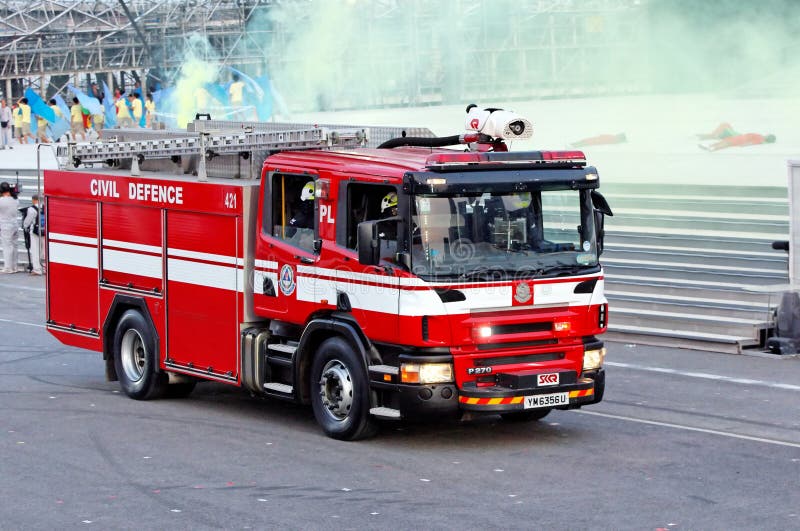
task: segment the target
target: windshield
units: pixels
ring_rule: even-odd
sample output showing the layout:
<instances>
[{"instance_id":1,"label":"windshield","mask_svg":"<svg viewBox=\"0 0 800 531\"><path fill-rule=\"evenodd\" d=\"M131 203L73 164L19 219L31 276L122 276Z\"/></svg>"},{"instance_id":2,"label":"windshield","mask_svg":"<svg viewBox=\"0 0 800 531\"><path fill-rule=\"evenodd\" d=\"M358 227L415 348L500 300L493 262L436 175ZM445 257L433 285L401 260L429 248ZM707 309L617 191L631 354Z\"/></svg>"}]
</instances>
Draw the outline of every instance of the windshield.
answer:
<instances>
[{"instance_id":1,"label":"windshield","mask_svg":"<svg viewBox=\"0 0 800 531\"><path fill-rule=\"evenodd\" d=\"M413 205L412 263L414 272L424 278L489 280L578 273L582 270L598 266L591 202L588 190L555 190L530 193L468 195L450 197L417 196Z\"/></svg>"}]
</instances>

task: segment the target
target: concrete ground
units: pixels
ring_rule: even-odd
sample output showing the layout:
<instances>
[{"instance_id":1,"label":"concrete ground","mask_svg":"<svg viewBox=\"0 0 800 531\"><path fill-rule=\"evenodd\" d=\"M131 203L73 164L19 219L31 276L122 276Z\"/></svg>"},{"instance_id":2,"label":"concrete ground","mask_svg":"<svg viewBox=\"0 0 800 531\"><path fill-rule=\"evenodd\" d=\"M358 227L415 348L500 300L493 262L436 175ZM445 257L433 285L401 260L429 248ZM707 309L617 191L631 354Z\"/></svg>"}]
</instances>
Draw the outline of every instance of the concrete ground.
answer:
<instances>
[{"instance_id":1,"label":"concrete ground","mask_svg":"<svg viewBox=\"0 0 800 531\"><path fill-rule=\"evenodd\" d=\"M325 438L308 408L257 398L222 384L202 384L190 398L142 402L121 395L117 383L105 382L101 354L63 346L44 330L44 279L17 274L0 277L0 500L0 527L7 529L419 529L489 528L516 529L791 529L800 527L800 359L768 359L615 343L609 344L607 390L604 402L578 411L556 411L540 422L513 424L492 416L470 423L386 424L376 438L351 444Z\"/></svg>"}]
</instances>

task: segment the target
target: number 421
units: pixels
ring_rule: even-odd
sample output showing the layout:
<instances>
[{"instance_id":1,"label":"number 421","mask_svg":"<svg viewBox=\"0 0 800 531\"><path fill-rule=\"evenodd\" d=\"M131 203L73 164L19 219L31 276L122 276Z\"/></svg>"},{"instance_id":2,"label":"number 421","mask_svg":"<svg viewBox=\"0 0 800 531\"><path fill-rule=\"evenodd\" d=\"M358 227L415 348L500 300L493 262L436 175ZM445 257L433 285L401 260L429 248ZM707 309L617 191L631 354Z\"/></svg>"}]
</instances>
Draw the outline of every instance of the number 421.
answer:
<instances>
[{"instance_id":1,"label":"number 421","mask_svg":"<svg viewBox=\"0 0 800 531\"><path fill-rule=\"evenodd\" d=\"M236 194L232 192L227 192L229 193L225 193L224 202L224 207L231 209L235 209L237 204L237 198Z\"/></svg>"}]
</instances>

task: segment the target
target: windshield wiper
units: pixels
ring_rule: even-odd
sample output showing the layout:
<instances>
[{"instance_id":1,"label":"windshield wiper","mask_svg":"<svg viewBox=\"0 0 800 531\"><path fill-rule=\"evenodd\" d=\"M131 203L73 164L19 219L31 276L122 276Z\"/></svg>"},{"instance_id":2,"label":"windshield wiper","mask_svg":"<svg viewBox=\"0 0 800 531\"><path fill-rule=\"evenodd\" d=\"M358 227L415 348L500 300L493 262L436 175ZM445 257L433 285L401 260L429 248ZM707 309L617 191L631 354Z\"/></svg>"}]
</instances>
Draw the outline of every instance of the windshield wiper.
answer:
<instances>
[{"instance_id":1,"label":"windshield wiper","mask_svg":"<svg viewBox=\"0 0 800 531\"><path fill-rule=\"evenodd\" d=\"M462 273L456 277L460 280L468 279L473 280L501 280L511 275L518 273L518 270L514 268L510 268L499 266L490 266L492 267L480 268Z\"/></svg>"},{"instance_id":2,"label":"windshield wiper","mask_svg":"<svg viewBox=\"0 0 800 531\"><path fill-rule=\"evenodd\" d=\"M557 265L546 267L542 270L542 275L553 275L557 276L574 275L588 268L596 268L598 265L567 265L563 264L561 265Z\"/></svg>"}]
</instances>

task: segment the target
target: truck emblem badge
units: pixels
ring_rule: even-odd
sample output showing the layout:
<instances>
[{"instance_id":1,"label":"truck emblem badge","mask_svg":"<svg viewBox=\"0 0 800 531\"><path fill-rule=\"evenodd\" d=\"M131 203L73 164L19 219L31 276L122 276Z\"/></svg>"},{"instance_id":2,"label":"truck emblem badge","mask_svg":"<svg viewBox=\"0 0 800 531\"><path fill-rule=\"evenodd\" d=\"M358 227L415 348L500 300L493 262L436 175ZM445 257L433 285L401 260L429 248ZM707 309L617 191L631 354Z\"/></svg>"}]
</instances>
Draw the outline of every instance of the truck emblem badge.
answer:
<instances>
[{"instance_id":1,"label":"truck emblem badge","mask_svg":"<svg viewBox=\"0 0 800 531\"><path fill-rule=\"evenodd\" d=\"M555 385L559 384L559 373L548 373L546 374L539 374L537 377L537 386L548 386Z\"/></svg>"},{"instance_id":2,"label":"truck emblem badge","mask_svg":"<svg viewBox=\"0 0 800 531\"><path fill-rule=\"evenodd\" d=\"M516 285L515 290L514 298L518 303L523 304L528 303L531 299L531 292L530 288L526 282L521 282Z\"/></svg>"},{"instance_id":3,"label":"truck emblem badge","mask_svg":"<svg viewBox=\"0 0 800 531\"><path fill-rule=\"evenodd\" d=\"M294 292L296 285L294 277L294 272L292 268L289 264L285 264L281 269L279 279L279 286L280 290L285 296L289 296Z\"/></svg>"}]
</instances>

